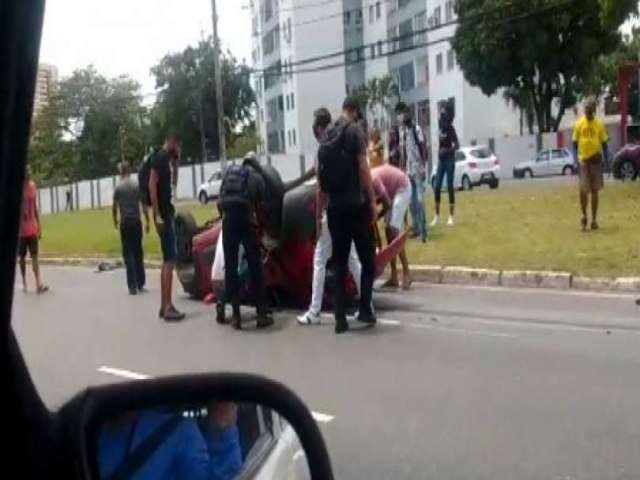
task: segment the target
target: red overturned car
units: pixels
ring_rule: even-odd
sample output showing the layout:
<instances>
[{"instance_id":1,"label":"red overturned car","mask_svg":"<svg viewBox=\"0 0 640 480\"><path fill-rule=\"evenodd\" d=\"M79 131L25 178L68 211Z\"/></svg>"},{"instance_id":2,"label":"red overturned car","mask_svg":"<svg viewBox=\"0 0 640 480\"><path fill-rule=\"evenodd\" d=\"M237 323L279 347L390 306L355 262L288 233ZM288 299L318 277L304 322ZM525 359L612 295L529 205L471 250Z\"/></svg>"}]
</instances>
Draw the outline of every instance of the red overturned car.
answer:
<instances>
[{"instance_id":1,"label":"red overturned car","mask_svg":"<svg viewBox=\"0 0 640 480\"><path fill-rule=\"evenodd\" d=\"M316 189L314 172L310 171L299 179L285 183L276 169L269 165L260 165L256 163L254 167L264 178L266 189L265 201L258 213L258 229L262 239L263 259L266 283L272 308L288 307L305 308L310 300L316 232L315 212L316 208ZM196 299L215 299L215 293L212 288L211 272L222 223L220 218L208 222L203 226L198 226L193 216L187 212L179 212L176 217L176 227L178 242L178 253L177 275L186 293ZM376 277L382 273L390 261L399 254L406 241L406 234L376 253ZM242 304L253 305L253 292L249 281L245 281L241 288ZM329 303L331 296L332 272L329 264L324 298ZM356 294L354 281L347 278L349 296L355 301Z\"/></svg>"}]
</instances>

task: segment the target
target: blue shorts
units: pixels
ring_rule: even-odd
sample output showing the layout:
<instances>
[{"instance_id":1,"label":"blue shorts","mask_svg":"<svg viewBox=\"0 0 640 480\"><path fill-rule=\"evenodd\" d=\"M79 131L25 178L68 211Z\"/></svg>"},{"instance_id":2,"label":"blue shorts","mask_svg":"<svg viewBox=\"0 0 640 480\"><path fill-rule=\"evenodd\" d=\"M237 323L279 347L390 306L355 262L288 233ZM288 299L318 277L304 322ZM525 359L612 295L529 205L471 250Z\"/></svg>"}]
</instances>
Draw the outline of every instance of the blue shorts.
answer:
<instances>
[{"instance_id":1,"label":"blue shorts","mask_svg":"<svg viewBox=\"0 0 640 480\"><path fill-rule=\"evenodd\" d=\"M166 218L164 222L162 230L160 233L160 243L164 263L165 262L175 263L178 257L177 250L177 241L175 225L173 218Z\"/></svg>"}]
</instances>

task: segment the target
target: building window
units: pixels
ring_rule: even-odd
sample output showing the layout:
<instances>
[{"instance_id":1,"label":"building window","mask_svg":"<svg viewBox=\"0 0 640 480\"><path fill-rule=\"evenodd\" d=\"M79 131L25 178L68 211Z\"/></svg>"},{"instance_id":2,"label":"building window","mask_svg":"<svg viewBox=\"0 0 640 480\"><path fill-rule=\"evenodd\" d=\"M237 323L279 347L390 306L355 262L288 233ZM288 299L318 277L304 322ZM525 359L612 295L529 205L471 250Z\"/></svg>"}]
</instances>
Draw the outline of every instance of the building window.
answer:
<instances>
[{"instance_id":1,"label":"building window","mask_svg":"<svg viewBox=\"0 0 640 480\"><path fill-rule=\"evenodd\" d=\"M280 133L280 141L281 139L280 146L281 144L280 152L284 152L286 147L285 142L285 134L284 130L281 130Z\"/></svg>"},{"instance_id":2,"label":"building window","mask_svg":"<svg viewBox=\"0 0 640 480\"><path fill-rule=\"evenodd\" d=\"M351 11L347 10L344 13L344 23L345 25L349 25L351 22Z\"/></svg>"},{"instance_id":3,"label":"building window","mask_svg":"<svg viewBox=\"0 0 640 480\"><path fill-rule=\"evenodd\" d=\"M289 44L291 43L292 35L292 29L291 18L289 18L286 23L286 24L283 25L283 33L285 41Z\"/></svg>"},{"instance_id":4,"label":"building window","mask_svg":"<svg viewBox=\"0 0 640 480\"><path fill-rule=\"evenodd\" d=\"M400 39L399 44L401 50L409 49L413 47L413 22L411 18L399 24L399 35Z\"/></svg>"},{"instance_id":5,"label":"building window","mask_svg":"<svg viewBox=\"0 0 640 480\"><path fill-rule=\"evenodd\" d=\"M442 53L438 53L436 56L436 72L437 74L441 74L443 71L443 57Z\"/></svg>"},{"instance_id":6,"label":"building window","mask_svg":"<svg viewBox=\"0 0 640 480\"><path fill-rule=\"evenodd\" d=\"M355 13L356 13L355 24L357 25L361 25L362 21L363 14L361 9L357 9Z\"/></svg>"},{"instance_id":7,"label":"building window","mask_svg":"<svg viewBox=\"0 0 640 480\"><path fill-rule=\"evenodd\" d=\"M378 56L382 56L383 52L383 46L382 41L378 41L377 44Z\"/></svg>"},{"instance_id":8,"label":"building window","mask_svg":"<svg viewBox=\"0 0 640 480\"><path fill-rule=\"evenodd\" d=\"M289 111L290 109L290 99L288 95L286 97L286 111Z\"/></svg>"},{"instance_id":9,"label":"building window","mask_svg":"<svg viewBox=\"0 0 640 480\"><path fill-rule=\"evenodd\" d=\"M398 36L395 28L393 28L388 30L388 34L387 37L389 45L389 52L393 52L397 50Z\"/></svg>"},{"instance_id":10,"label":"building window","mask_svg":"<svg viewBox=\"0 0 640 480\"><path fill-rule=\"evenodd\" d=\"M291 146L292 144L292 134L291 130L288 130L287 133L288 141L288 145Z\"/></svg>"},{"instance_id":11,"label":"building window","mask_svg":"<svg viewBox=\"0 0 640 480\"><path fill-rule=\"evenodd\" d=\"M374 59L376 55L376 47L375 45L371 45L370 48L370 55L371 59Z\"/></svg>"},{"instance_id":12,"label":"building window","mask_svg":"<svg viewBox=\"0 0 640 480\"><path fill-rule=\"evenodd\" d=\"M380 1L377 1L375 6L376 14L376 19L380 19L381 15L381 5Z\"/></svg>"},{"instance_id":13,"label":"building window","mask_svg":"<svg viewBox=\"0 0 640 480\"><path fill-rule=\"evenodd\" d=\"M402 8L410 4L413 0L399 0L397 1L398 5L398 9Z\"/></svg>"},{"instance_id":14,"label":"building window","mask_svg":"<svg viewBox=\"0 0 640 480\"><path fill-rule=\"evenodd\" d=\"M293 146L294 144L294 147L297 143L296 135L296 131L294 128L292 131Z\"/></svg>"},{"instance_id":15,"label":"building window","mask_svg":"<svg viewBox=\"0 0 640 480\"><path fill-rule=\"evenodd\" d=\"M292 110L295 109L295 106L294 93L291 93L291 101L290 99L291 104L291 108Z\"/></svg>"},{"instance_id":16,"label":"building window","mask_svg":"<svg viewBox=\"0 0 640 480\"><path fill-rule=\"evenodd\" d=\"M448 0L445 4L445 21L448 23L453 21L454 13L454 9L453 0Z\"/></svg>"},{"instance_id":17,"label":"building window","mask_svg":"<svg viewBox=\"0 0 640 480\"><path fill-rule=\"evenodd\" d=\"M440 26L442 22L441 15L441 7L439 6L434 9L434 17L433 15L434 21L434 26Z\"/></svg>"},{"instance_id":18,"label":"building window","mask_svg":"<svg viewBox=\"0 0 640 480\"><path fill-rule=\"evenodd\" d=\"M269 21L272 18L273 14L273 10L272 1L270 0L265 0L264 5L264 19L265 23Z\"/></svg>"},{"instance_id":19,"label":"building window","mask_svg":"<svg viewBox=\"0 0 640 480\"><path fill-rule=\"evenodd\" d=\"M416 33L415 38L417 44L423 43L427 41L427 34L426 30L427 26L427 16L426 11L421 11L423 12L418 13L414 18L415 27L414 28Z\"/></svg>"},{"instance_id":20,"label":"building window","mask_svg":"<svg viewBox=\"0 0 640 480\"><path fill-rule=\"evenodd\" d=\"M415 71L413 61L400 67L399 72L400 81L399 82L400 92L406 92L412 90L415 86Z\"/></svg>"},{"instance_id":21,"label":"building window","mask_svg":"<svg viewBox=\"0 0 640 480\"><path fill-rule=\"evenodd\" d=\"M374 5L370 5L369 8L369 23L373 23L374 21Z\"/></svg>"},{"instance_id":22,"label":"building window","mask_svg":"<svg viewBox=\"0 0 640 480\"><path fill-rule=\"evenodd\" d=\"M279 112L283 112L284 110L284 99L282 95L280 95L277 100L278 104L278 108Z\"/></svg>"},{"instance_id":23,"label":"building window","mask_svg":"<svg viewBox=\"0 0 640 480\"><path fill-rule=\"evenodd\" d=\"M455 64L454 53L453 49L450 49L447 53L447 68L449 71L454 69Z\"/></svg>"}]
</instances>

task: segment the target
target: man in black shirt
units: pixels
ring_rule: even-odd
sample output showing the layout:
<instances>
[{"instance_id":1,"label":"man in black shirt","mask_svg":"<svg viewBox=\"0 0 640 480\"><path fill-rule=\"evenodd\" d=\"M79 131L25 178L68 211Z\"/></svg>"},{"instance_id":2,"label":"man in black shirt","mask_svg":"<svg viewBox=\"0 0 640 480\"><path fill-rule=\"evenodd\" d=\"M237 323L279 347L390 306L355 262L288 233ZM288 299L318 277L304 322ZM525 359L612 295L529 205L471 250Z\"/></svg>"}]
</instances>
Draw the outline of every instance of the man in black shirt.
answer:
<instances>
[{"instance_id":1,"label":"man in black shirt","mask_svg":"<svg viewBox=\"0 0 640 480\"><path fill-rule=\"evenodd\" d=\"M335 292L334 309L336 324L335 330L338 335L350 329L346 317L346 302L345 279L348 267L348 260L352 242L354 243L362 266L359 321L372 325L377 322L372 308L372 293L375 270L375 245L374 228L377 216L377 211L366 151L367 147L365 133L357 123L360 117L359 108L355 101L348 99L343 104L342 115L335 128L344 128L340 141L343 154L342 160L352 163L354 181L346 191L334 192L327 192L327 218L333 246L333 264L335 271Z\"/></svg>"},{"instance_id":2,"label":"man in black shirt","mask_svg":"<svg viewBox=\"0 0 640 480\"><path fill-rule=\"evenodd\" d=\"M151 162L151 168L149 180L149 193L153 214L154 223L160 239L163 261L161 272L161 307L159 316L167 321L180 321L186 316L172 305L172 284L175 265L177 258L177 250L175 226L174 220L175 210L171 202L172 192L177 186L180 151L179 141L176 136L170 135L166 139L162 149L156 152Z\"/></svg>"}]
</instances>

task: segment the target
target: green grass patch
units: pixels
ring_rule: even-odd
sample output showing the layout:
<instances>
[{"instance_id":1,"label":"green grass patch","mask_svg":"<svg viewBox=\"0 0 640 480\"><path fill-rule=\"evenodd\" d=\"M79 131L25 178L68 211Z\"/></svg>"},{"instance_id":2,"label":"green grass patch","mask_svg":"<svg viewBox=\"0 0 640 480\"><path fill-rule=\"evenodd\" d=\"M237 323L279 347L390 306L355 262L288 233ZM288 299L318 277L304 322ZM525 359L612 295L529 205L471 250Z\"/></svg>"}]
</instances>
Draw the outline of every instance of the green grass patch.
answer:
<instances>
[{"instance_id":1,"label":"green grass patch","mask_svg":"<svg viewBox=\"0 0 640 480\"><path fill-rule=\"evenodd\" d=\"M600 232L581 233L579 229L579 207L577 201L577 186L534 184L519 188L507 187L494 191L480 189L457 195L456 227L452 228L443 225L430 230L428 244L413 241L409 243L408 253L411 263L453 266L457 265L483 268L548 270L569 271L577 274L596 276L640 275L640 184L616 184L608 184L601 195ZM110 208L47 216L43 217L43 237L41 249L43 257L118 257L120 253L119 235L112 225ZM215 205L204 206L178 205L178 210L190 210L201 223L215 216ZM158 236L152 232L145 236L145 250L147 258L159 258ZM443 219L446 224L447 200L443 194ZM427 201L429 218L433 215L433 199Z\"/></svg>"}]
</instances>

